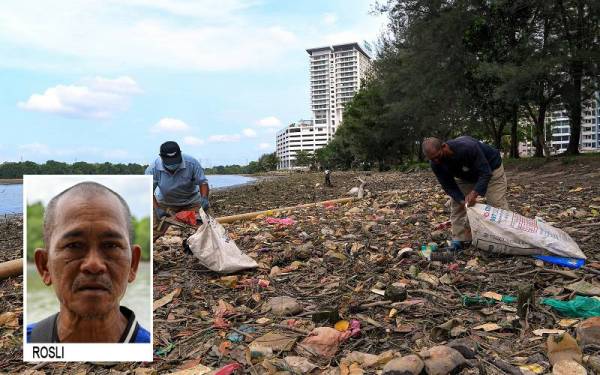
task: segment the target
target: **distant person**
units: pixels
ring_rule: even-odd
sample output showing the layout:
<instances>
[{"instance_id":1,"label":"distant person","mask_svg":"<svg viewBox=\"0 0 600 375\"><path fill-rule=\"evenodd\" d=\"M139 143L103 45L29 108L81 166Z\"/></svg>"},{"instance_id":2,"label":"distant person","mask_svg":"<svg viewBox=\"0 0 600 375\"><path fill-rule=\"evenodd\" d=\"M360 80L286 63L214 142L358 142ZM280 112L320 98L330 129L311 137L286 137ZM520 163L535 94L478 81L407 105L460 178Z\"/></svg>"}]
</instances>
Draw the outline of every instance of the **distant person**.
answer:
<instances>
[{"instance_id":1,"label":"distant person","mask_svg":"<svg viewBox=\"0 0 600 375\"><path fill-rule=\"evenodd\" d=\"M150 343L150 333L137 322L134 312L119 304L129 284L135 280L141 253L140 245L132 245L133 231L130 211L127 204L121 196L103 185L93 182L82 182L53 197L45 211L43 234L45 247L35 250L35 264L44 284L53 286L60 305L60 312L41 321L27 326L27 343Z\"/></svg>"},{"instance_id":2,"label":"distant person","mask_svg":"<svg viewBox=\"0 0 600 375\"><path fill-rule=\"evenodd\" d=\"M162 218L181 211L196 210L201 207L206 211L209 207L209 190L208 181L204 175L204 171L199 162L191 156L182 153L177 143L173 141L167 141L160 146L159 157L146 169L145 174L153 176L153 181L155 221L154 240L165 233L169 225L165 222L158 231L158 223Z\"/></svg>"},{"instance_id":3,"label":"distant person","mask_svg":"<svg viewBox=\"0 0 600 375\"><path fill-rule=\"evenodd\" d=\"M432 169L443 189L451 198L451 205L452 245L457 251L469 245L472 239L465 208L465 203L469 206L473 206L478 196L485 197L488 204L497 208L508 209L507 196L507 182L499 151L469 136L462 136L455 139L444 142L437 138L426 138L421 145L426 158L430 161Z\"/></svg>"},{"instance_id":4,"label":"distant person","mask_svg":"<svg viewBox=\"0 0 600 375\"><path fill-rule=\"evenodd\" d=\"M332 187L331 179L330 174L331 176L331 173L329 169L326 169L325 172L325 186L330 187Z\"/></svg>"}]
</instances>

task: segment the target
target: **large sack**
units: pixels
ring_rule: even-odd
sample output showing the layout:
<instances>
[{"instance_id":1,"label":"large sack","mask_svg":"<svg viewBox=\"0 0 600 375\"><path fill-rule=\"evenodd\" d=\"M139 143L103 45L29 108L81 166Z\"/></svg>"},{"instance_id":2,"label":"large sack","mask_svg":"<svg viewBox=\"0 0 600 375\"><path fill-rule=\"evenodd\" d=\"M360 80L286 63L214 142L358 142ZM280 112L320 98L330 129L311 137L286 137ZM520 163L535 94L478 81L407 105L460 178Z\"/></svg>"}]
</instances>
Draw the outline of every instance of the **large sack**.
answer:
<instances>
[{"instance_id":1,"label":"large sack","mask_svg":"<svg viewBox=\"0 0 600 375\"><path fill-rule=\"evenodd\" d=\"M209 216L200 208L199 212L202 220L202 224L194 234L188 238L187 242L193 254L197 257L202 265L213 271L224 273L230 273L245 269L258 267L258 265L253 259L243 253L229 236L223 226L213 218Z\"/></svg>"},{"instance_id":2,"label":"large sack","mask_svg":"<svg viewBox=\"0 0 600 375\"><path fill-rule=\"evenodd\" d=\"M571 258L586 259L585 255L569 235L563 231L539 220L527 218L513 212L481 204L477 204L471 207L467 207L467 213L472 233L474 246L482 250L500 253L518 255L553 255Z\"/></svg>"}]
</instances>

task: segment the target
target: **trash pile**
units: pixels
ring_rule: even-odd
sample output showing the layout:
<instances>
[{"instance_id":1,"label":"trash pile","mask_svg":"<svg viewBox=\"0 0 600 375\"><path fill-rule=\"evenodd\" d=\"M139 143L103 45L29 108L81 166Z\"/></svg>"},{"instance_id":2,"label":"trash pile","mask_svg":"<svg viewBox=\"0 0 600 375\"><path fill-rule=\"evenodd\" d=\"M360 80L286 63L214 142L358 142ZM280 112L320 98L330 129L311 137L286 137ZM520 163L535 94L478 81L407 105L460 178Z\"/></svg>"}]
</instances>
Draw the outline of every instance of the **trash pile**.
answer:
<instances>
[{"instance_id":1,"label":"trash pile","mask_svg":"<svg viewBox=\"0 0 600 375\"><path fill-rule=\"evenodd\" d=\"M446 198L429 173L397 174L375 174L367 176L365 199L345 204L299 208L224 225L230 238L258 264L258 269L230 274L218 274L202 268L192 256L183 257L180 244L188 234L173 230L155 244L155 297L181 290L170 302L156 310L155 341L158 370L181 371L220 371L229 364L240 365L245 373L267 374L284 373L366 374L371 373L442 374L451 373L478 374L489 373L536 374L551 372L573 374L584 368L594 372L599 361L600 339L597 335L600 298L598 237L592 236L599 224L600 191L598 182L583 177L561 184L555 172L546 179L537 172L535 190L526 171L509 180L509 200L514 210L532 218L536 216L570 233L587 256L585 268L572 270L528 256L513 256L484 252L472 248L458 254L442 252L450 235ZM306 174L301 181L271 181L244 189L257 192L253 197L237 192L240 207L245 199L266 199L271 194L279 194L279 205L249 206L246 212L341 197L359 183L354 176L338 181L333 174L334 191L319 187L312 191ZM569 347L578 355L553 355L567 349L551 344L572 336ZM297 187L311 199L297 200L293 192ZM214 216L236 213L221 207Z\"/></svg>"},{"instance_id":2,"label":"trash pile","mask_svg":"<svg viewBox=\"0 0 600 375\"><path fill-rule=\"evenodd\" d=\"M508 169L510 209L530 218L538 217L570 234L586 256L585 266L571 269L528 256L505 255L478 250L473 247L458 253L445 252L450 236L447 198L429 171L409 173L332 173L333 188L322 186L322 174L295 174L285 178L267 180L254 185L211 193L212 215L216 217L341 198L365 180L363 200L298 208L223 225L229 238L259 266L229 274L213 272L202 266L194 255L184 253L184 243L195 231L172 227L154 243L154 363L105 365L69 364L66 368L99 374L147 374L162 373L189 374L424 374L567 374L600 373L600 235L600 175L597 164L548 165L533 171ZM66 365L48 364L42 370L53 371Z\"/></svg>"}]
</instances>

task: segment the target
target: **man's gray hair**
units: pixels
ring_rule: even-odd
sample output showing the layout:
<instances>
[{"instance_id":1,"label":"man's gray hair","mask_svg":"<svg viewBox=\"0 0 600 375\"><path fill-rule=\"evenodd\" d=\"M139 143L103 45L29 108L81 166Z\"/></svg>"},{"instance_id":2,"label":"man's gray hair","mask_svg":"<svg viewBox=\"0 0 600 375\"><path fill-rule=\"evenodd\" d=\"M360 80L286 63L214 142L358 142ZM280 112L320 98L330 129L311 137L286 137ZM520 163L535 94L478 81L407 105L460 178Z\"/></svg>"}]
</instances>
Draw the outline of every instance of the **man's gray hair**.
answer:
<instances>
[{"instance_id":1,"label":"man's gray hair","mask_svg":"<svg viewBox=\"0 0 600 375\"><path fill-rule=\"evenodd\" d=\"M442 147L443 143L439 138L433 137L428 137L423 140L422 145L422 151L425 155L426 150L431 148L435 150L436 151L440 150Z\"/></svg>"},{"instance_id":2,"label":"man's gray hair","mask_svg":"<svg viewBox=\"0 0 600 375\"><path fill-rule=\"evenodd\" d=\"M101 184L90 181L86 181L77 184L63 191L51 199L46 208L44 213L43 234L45 246L48 248L50 245L50 240L51 234L54 229L55 214L56 208L60 199L70 193L77 193L86 197L97 196L101 194L111 194L117 197L123 208L127 225L127 229L129 237L129 246L133 243L134 232L132 222L132 218L130 209L126 201L116 192Z\"/></svg>"}]
</instances>

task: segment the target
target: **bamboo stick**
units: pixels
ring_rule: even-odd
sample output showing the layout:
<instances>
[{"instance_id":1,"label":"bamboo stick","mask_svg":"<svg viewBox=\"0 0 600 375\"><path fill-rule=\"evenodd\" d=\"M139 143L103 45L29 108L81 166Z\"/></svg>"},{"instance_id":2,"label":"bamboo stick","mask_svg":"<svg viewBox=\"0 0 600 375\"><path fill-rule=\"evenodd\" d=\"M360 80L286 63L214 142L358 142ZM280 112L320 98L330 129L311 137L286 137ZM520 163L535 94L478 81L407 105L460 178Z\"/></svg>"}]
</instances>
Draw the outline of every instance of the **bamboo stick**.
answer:
<instances>
[{"instance_id":1,"label":"bamboo stick","mask_svg":"<svg viewBox=\"0 0 600 375\"><path fill-rule=\"evenodd\" d=\"M0 280L13 276L22 274L23 270L23 262L22 258L17 259L0 263Z\"/></svg>"},{"instance_id":2,"label":"bamboo stick","mask_svg":"<svg viewBox=\"0 0 600 375\"><path fill-rule=\"evenodd\" d=\"M231 223L240 220L250 220L255 218L260 215L273 215L283 211L293 210L294 209L312 207L321 205L332 204L338 204L351 202L359 199L355 197L349 197L347 198L340 198L331 200L312 203L303 204L295 206L274 209L262 211L259 211L241 214L222 217L216 219L220 224L227 223Z\"/></svg>"}]
</instances>

